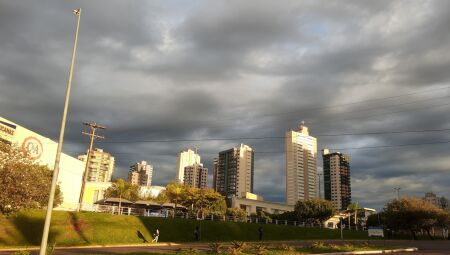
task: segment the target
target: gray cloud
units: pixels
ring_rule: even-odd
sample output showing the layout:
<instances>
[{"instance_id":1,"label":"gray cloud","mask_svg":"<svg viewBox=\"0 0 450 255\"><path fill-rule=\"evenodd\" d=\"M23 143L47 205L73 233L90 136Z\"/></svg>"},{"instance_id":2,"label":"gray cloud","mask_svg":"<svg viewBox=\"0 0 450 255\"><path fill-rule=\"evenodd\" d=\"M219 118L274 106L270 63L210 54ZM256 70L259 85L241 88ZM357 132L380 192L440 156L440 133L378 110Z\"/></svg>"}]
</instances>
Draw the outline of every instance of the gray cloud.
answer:
<instances>
[{"instance_id":1,"label":"gray cloud","mask_svg":"<svg viewBox=\"0 0 450 255\"><path fill-rule=\"evenodd\" d=\"M124 141L244 137L283 136L285 131L296 127L300 120L306 120L312 135L336 133L363 133L388 130L438 129L449 127L448 104L449 89L438 89L450 85L450 51L449 2L437 1L346 1L337 3L325 1L285 1L281 2L235 1L225 3L202 1L187 4L177 1L154 3L103 1L54 2L50 1L0 1L0 115L53 139L57 138L75 25L71 10L77 7L83 8L79 44L66 137L65 150L74 156L83 152L87 146L86 138L80 135L83 121L96 121L109 127L105 132L106 141L97 145L115 154L117 160L116 177L125 177L129 165L140 160L150 160L155 166L154 183L163 185L175 177L176 154L187 147L199 146L203 161L212 173L212 160L219 152L243 142L255 148L255 191L270 200L280 201L284 199L284 168L283 139L154 143L106 143L113 141ZM419 195L430 190L449 197L447 144L369 149L348 149L351 157L353 197L364 205L379 208L394 196L393 187L402 187L402 194ZM337 136L319 136L319 148L346 148L431 142L450 140L448 131L383 135Z\"/></svg>"}]
</instances>

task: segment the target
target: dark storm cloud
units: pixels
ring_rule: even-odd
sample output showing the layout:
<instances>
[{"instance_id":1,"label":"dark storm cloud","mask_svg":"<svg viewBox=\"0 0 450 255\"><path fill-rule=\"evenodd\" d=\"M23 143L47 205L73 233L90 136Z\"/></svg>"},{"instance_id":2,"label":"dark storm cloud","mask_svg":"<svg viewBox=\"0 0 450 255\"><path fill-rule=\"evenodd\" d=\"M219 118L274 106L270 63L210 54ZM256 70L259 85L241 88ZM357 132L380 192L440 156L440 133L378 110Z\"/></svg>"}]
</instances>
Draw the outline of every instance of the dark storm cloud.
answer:
<instances>
[{"instance_id":1,"label":"dark storm cloud","mask_svg":"<svg viewBox=\"0 0 450 255\"><path fill-rule=\"evenodd\" d=\"M71 10L77 7L83 8L73 88L64 149L71 155L83 153L87 146L87 139L81 135L83 121L95 121L109 127L104 133L107 139L98 145L116 156L116 177L125 177L130 164L145 159L154 165L154 184L163 185L174 178L178 152L188 147L198 146L202 159L212 175L212 161L218 152L243 142L255 149L255 192L275 201L284 201L284 139L249 140L107 143L125 141L242 137L284 136L285 131L296 128L301 119L306 121L312 135L318 136L318 148L346 149L351 158L353 198L364 205L379 208L388 200L394 197L393 187L402 187L402 194L419 195L431 189L441 195L450 196L448 185L448 144L368 149L350 149L359 147L423 143L450 140L450 132L409 133L384 135L325 136L321 134L356 133L396 130L440 129L450 127L448 98L450 89L439 89L450 85L450 14L449 1L344 1L339 3L326 1L284 1L280 2L240 1L222 2L198 1L188 4L176 1L160 3L107 1L0 1L0 115L53 139L57 138L75 25ZM319 152L318 167L322 165Z\"/></svg>"}]
</instances>

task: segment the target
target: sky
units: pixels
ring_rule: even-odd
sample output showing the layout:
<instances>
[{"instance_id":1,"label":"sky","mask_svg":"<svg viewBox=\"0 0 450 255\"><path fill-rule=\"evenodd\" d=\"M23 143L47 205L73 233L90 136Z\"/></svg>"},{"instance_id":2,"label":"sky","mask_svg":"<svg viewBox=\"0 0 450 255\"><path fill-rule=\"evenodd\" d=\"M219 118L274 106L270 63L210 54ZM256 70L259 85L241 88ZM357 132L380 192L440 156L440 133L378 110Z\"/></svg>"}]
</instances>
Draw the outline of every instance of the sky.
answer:
<instances>
[{"instance_id":1,"label":"sky","mask_svg":"<svg viewBox=\"0 0 450 255\"><path fill-rule=\"evenodd\" d=\"M53 140L58 138L76 22L72 9L82 8L79 37L64 147L65 152L74 156L85 153L89 139L81 134L84 122L94 121L107 127L102 133L106 139L95 144L116 157L115 178L125 178L130 165L141 160L150 161L154 167L153 185L165 185L176 177L177 154L184 149L197 147L203 162L209 169L211 183L213 158L223 151L244 142L255 150L254 192L264 196L267 201L285 201L284 134L304 120L312 136L318 137L318 150L325 148L350 154L352 200L366 207L382 208L385 203L396 196L395 187L401 187L400 195L421 196L430 191L450 198L450 115L450 1L288 1L136 1L103 0L91 1L12 1L0 0L0 115ZM318 171L322 172L322 155L318 152Z\"/></svg>"}]
</instances>

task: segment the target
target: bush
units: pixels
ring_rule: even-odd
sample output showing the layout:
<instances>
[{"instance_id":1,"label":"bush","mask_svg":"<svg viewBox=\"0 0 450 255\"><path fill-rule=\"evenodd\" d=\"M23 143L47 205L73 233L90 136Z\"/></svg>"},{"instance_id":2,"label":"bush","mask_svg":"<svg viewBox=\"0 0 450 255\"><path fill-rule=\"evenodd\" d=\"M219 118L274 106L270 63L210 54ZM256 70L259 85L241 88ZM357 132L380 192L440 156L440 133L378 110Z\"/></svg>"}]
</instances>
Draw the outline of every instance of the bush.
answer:
<instances>
[{"instance_id":1,"label":"bush","mask_svg":"<svg viewBox=\"0 0 450 255\"><path fill-rule=\"evenodd\" d=\"M25 154L18 147L0 143L0 185L1 189L0 196L0 213L12 213L22 209L37 208L44 208L48 202L50 188L52 180L52 173L47 166L42 166L36 163ZM54 207L58 206L62 201L62 195L58 185L55 192Z\"/></svg>"}]
</instances>

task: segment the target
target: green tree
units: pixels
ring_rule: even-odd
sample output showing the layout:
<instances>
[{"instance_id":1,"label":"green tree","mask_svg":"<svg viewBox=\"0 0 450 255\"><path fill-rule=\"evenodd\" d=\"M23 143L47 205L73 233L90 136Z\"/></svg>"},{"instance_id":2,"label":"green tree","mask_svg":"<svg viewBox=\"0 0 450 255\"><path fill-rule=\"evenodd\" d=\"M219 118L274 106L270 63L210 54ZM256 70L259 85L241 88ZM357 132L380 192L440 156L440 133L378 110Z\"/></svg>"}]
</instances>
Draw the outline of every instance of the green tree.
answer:
<instances>
[{"instance_id":1,"label":"green tree","mask_svg":"<svg viewBox=\"0 0 450 255\"><path fill-rule=\"evenodd\" d=\"M21 209L32 208L42 208L46 206L48 202L50 188L52 180L52 173L47 166L43 166L36 163L27 157L19 148L0 142L0 185L1 189L0 196L0 213L7 213L17 211ZM60 205L62 201L62 194L58 185L55 194L54 207Z\"/></svg>"},{"instance_id":2,"label":"green tree","mask_svg":"<svg viewBox=\"0 0 450 255\"><path fill-rule=\"evenodd\" d=\"M165 192L163 191L162 191L158 194L159 195L155 197L150 199L150 200L155 202L161 204L168 202L169 202L169 200Z\"/></svg>"},{"instance_id":3,"label":"green tree","mask_svg":"<svg viewBox=\"0 0 450 255\"><path fill-rule=\"evenodd\" d=\"M348 210L353 211L354 215L354 223L357 231L358 229L358 211L362 209L359 204L360 203L356 202L351 204L347 207ZM349 220L351 219L351 214L349 217ZM350 226L350 222L349 222L349 226Z\"/></svg>"},{"instance_id":4,"label":"green tree","mask_svg":"<svg viewBox=\"0 0 450 255\"><path fill-rule=\"evenodd\" d=\"M191 187L187 185L175 183L171 183L166 186L166 190L161 193L161 196L167 198L167 200L175 204L175 206L180 205L190 208L197 217L202 218L208 214L220 215L224 215L226 210L226 206L225 199L223 196L211 189L200 189ZM176 207L175 210L174 216L176 213Z\"/></svg>"},{"instance_id":5,"label":"green tree","mask_svg":"<svg viewBox=\"0 0 450 255\"><path fill-rule=\"evenodd\" d=\"M116 197L114 198L119 198L119 212L121 212L121 207L122 199L126 199L132 201L137 201L140 197L139 190L139 186L130 184L122 179L116 179L112 185L112 186L108 188L105 192L105 197L107 198Z\"/></svg>"},{"instance_id":6,"label":"green tree","mask_svg":"<svg viewBox=\"0 0 450 255\"><path fill-rule=\"evenodd\" d=\"M381 213L377 213L369 215L367 219L366 226L374 227L379 226L381 226L385 224L385 216L384 212L379 212Z\"/></svg>"},{"instance_id":7,"label":"green tree","mask_svg":"<svg viewBox=\"0 0 450 255\"><path fill-rule=\"evenodd\" d=\"M166 190L164 192L170 202L174 203L175 205L173 217L175 217L175 216L177 212L177 207L183 200L183 195L186 188L184 185L175 183L173 182L174 183L170 183L166 186Z\"/></svg>"},{"instance_id":8,"label":"green tree","mask_svg":"<svg viewBox=\"0 0 450 255\"><path fill-rule=\"evenodd\" d=\"M295 207L295 211L297 215L298 220L303 222L314 223L318 223L322 224L322 222L330 218L333 214L333 207L330 201L326 200L318 199L310 199L303 201L298 201Z\"/></svg>"},{"instance_id":9,"label":"green tree","mask_svg":"<svg viewBox=\"0 0 450 255\"><path fill-rule=\"evenodd\" d=\"M296 211L288 211L280 214L276 214L272 215L272 219L275 220L282 220L293 221L297 221L299 220Z\"/></svg>"},{"instance_id":10,"label":"green tree","mask_svg":"<svg viewBox=\"0 0 450 255\"><path fill-rule=\"evenodd\" d=\"M247 216L247 212L244 210L240 208L228 208L226 211L226 215L230 217L234 217L232 218L235 219L239 221L245 221L245 220Z\"/></svg>"},{"instance_id":11,"label":"green tree","mask_svg":"<svg viewBox=\"0 0 450 255\"><path fill-rule=\"evenodd\" d=\"M410 232L414 239L417 239L416 232L422 230L422 229L426 231L430 239L434 239L429 232L433 226L438 226L440 222L438 220L441 216L441 224L445 224L445 218L448 213L432 204L425 201L423 199L407 197L393 200L386 205L384 209L386 225L390 228L396 230L405 230Z\"/></svg>"},{"instance_id":12,"label":"green tree","mask_svg":"<svg viewBox=\"0 0 450 255\"><path fill-rule=\"evenodd\" d=\"M222 216L225 214L227 208L225 200L223 196L216 192L212 189L193 189L197 194L194 203L194 207L203 219L205 214L212 214Z\"/></svg>"},{"instance_id":13,"label":"green tree","mask_svg":"<svg viewBox=\"0 0 450 255\"><path fill-rule=\"evenodd\" d=\"M448 199L446 197L442 196L443 197L440 197L438 201L439 205L440 208L445 210L449 210L450 208L449 204L450 204Z\"/></svg>"}]
</instances>

